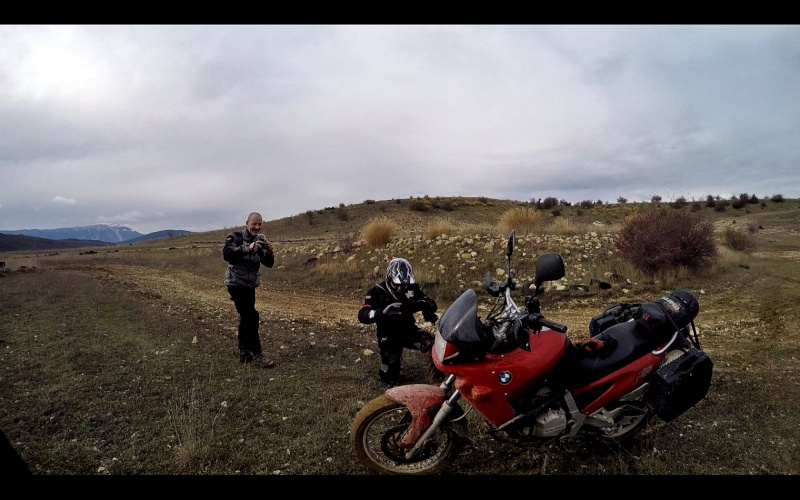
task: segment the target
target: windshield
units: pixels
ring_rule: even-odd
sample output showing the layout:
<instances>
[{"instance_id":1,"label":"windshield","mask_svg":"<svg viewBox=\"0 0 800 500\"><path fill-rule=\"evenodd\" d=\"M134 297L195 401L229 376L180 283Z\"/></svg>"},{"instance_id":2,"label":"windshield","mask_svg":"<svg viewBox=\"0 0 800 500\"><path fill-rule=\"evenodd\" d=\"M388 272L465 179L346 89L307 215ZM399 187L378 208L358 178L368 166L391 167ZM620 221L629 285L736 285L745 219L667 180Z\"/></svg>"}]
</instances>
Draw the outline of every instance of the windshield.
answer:
<instances>
[{"instance_id":1,"label":"windshield","mask_svg":"<svg viewBox=\"0 0 800 500\"><path fill-rule=\"evenodd\" d=\"M475 343L481 343L482 337L478 330L479 321L477 316L478 304L478 299L474 290L468 289L447 309L441 318L439 325L439 333L445 340L456 344Z\"/></svg>"}]
</instances>

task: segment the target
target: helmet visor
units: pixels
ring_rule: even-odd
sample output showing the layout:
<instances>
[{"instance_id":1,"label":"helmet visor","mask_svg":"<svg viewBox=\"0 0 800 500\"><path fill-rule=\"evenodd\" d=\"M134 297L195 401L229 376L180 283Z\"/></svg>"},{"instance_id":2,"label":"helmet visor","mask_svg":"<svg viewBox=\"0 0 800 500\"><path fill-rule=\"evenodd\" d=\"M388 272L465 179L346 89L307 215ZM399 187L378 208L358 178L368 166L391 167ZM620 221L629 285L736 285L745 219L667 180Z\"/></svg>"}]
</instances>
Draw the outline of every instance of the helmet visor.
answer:
<instances>
[{"instance_id":1,"label":"helmet visor","mask_svg":"<svg viewBox=\"0 0 800 500\"><path fill-rule=\"evenodd\" d=\"M399 283L395 283L390 281L390 286L395 293L399 293L401 294L407 292L409 288L409 284Z\"/></svg>"}]
</instances>

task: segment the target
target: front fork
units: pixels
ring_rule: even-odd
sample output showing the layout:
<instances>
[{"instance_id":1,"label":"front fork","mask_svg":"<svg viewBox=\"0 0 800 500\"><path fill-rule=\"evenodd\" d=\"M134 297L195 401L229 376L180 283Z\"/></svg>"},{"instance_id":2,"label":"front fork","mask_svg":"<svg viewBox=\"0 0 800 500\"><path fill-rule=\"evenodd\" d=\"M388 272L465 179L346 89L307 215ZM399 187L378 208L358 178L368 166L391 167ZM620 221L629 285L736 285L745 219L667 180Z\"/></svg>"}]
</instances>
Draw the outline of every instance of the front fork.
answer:
<instances>
[{"instance_id":1,"label":"front fork","mask_svg":"<svg viewBox=\"0 0 800 500\"><path fill-rule=\"evenodd\" d=\"M425 441L437 430L442 423L448 420L451 413L458 407L455 403L460 399L461 395L457 390L446 399L446 391L453 387L455 380L455 375L450 374L438 387L427 385L418 384L394 387L386 391L387 396L405 406L411 415L412 420L398 444L403 449L408 449L404 456L408 459L412 458L422 446ZM441 407L431 421L429 409L441 404Z\"/></svg>"}]
</instances>

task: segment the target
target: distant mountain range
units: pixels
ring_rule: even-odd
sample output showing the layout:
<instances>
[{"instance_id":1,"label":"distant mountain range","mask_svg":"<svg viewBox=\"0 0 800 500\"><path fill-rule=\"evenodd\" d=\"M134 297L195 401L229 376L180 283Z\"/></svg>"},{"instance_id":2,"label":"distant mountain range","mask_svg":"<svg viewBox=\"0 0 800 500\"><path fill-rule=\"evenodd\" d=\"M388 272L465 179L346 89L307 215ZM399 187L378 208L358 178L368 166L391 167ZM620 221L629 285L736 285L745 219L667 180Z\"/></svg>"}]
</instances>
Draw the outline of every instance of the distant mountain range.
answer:
<instances>
[{"instance_id":1,"label":"distant mountain range","mask_svg":"<svg viewBox=\"0 0 800 500\"><path fill-rule=\"evenodd\" d=\"M98 224L82 227L47 229L0 230L0 251L31 250L67 248L101 245L110 243L115 244L123 243L130 244L190 234L190 231L180 230L164 230L146 234L139 233L127 227L116 224Z\"/></svg>"},{"instance_id":2,"label":"distant mountain range","mask_svg":"<svg viewBox=\"0 0 800 500\"><path fill-rule=\"evenodd\" d=\"M58 240L73 239L102 241L112 243L117 243L143 236L142 233L134 231L130 228L116 224L97 224L89 226L51 229L0 230L0 233L30 236L49 239Z\"/></svg>"}]
</instances>

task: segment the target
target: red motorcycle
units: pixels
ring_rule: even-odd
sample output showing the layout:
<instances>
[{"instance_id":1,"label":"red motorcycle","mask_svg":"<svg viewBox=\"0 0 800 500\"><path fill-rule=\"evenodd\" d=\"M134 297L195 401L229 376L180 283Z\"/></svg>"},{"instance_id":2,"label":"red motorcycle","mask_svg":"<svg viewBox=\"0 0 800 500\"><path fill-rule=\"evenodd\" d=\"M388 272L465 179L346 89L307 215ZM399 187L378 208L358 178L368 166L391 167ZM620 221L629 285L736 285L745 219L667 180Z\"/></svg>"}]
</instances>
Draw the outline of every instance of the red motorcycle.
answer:
<instances>
[{"instance_id":1,"label":"red motorcycle","mask_svg":"<svg viewBox=\"0 0 800 500\"><path fill-rule=\"evenodd\" d=\"M483 322L478 315L478 295L469 288L444 312L438 325L432 357L436 366L446 377L440 385L414 384L394 387L364 405L351 423L350 444L358 460L373 472L387 474L435 474L447 468L468 441L467 413L473 409L481 415L491 436L499 441L526 446L539 445L580 437L622 441L641 431L654 415L668 423L704 398L710 387L713 363L701 348L693 320L700 310L697 300L688 290L681 289L647 304L619 304L592 318L588 340L574 344L566 334L568 327L545 318L541 313L539 296L544 282L558 280L565 275L563 258L557 253L544 253L537 258L534 282L525 286L525 309L518 308L510 293L517 288L511 262L516 237L513 231L507 241L508 274L506 282L493 282L487 274L484 288L497 300Z\"/></svg>"}]
</instances>

